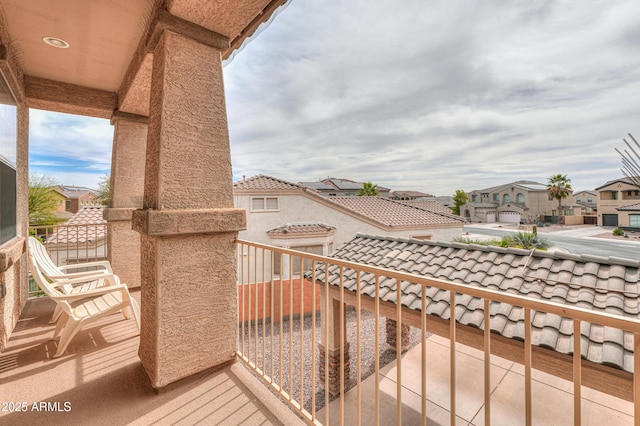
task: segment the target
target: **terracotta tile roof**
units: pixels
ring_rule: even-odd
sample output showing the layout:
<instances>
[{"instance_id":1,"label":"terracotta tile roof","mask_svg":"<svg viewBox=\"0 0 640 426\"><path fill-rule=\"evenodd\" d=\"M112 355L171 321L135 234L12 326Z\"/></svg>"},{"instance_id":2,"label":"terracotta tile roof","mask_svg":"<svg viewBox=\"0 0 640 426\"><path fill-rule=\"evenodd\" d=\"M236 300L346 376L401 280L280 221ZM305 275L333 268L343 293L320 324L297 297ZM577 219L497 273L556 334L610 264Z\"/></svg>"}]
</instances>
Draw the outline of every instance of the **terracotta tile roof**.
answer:
<instances>
[{"instance_id":1,"label":"terracotta tile roof","mask_svg":"<svg viewBox=\"0 0 640 426\"><path fill-rule=\"evenodd\" d=\"M93 206L91 207L85 207L80 210L70 219L66 222L54 233L47 239L47 244L63 244L92 243L104 239L106 235L106 221L103 217L104 206Z\"/></svg>"},{"instance_id":2,"label":"terracotta tile roof","mask_svg":"<svg viewBox=\"0 0 640 426\"><path fill-rule=\"evenodd\" d=\"M328 225L320 223L313 224L286 224L277 228L272 229L266 232L267 234L272 235L303 234L318 233L328 233L336 229L335 227Z\"/></svg>"},{"instance_id":3,"label":"terracotta tile roof","mask_svg":"<svg viewBox=\"0 0 640 426\"><path fill-rule=\"evenodd\" d=\"M401 202L373 196L356 196L354 197L333 197L327 198L327 200L384 225L392 227L448 225L461 224L465 222L464 218L448 213L436 212L408 205Z\"/></svg>"},{"instance_id":4,"label":"terracotta tile roof","mask_svg":"<svg viewBox=\"0 0 640 426\"><path fill-rule=\"evenodd\" d=\"M453 214L451 209L438 202L434 200L404 200L399 202L412 206L431 211L449 214Z\"/></svg>"},{"instance_id":5,"label":"terracotta tile roof","mask_svg":"<svg viewBox=\"0 0 640 426\"><path fill-rule=\"evenodd\" d=\"M559 253L536 252L531 256L530 251L454 243L448 243L359 235L334 253L332 257L450 281L542 299L623 316L638 317L638 290L640 261L624 259ZM592 362L615 367L629 372L633 372L633 334L584 322L581 328L581 354ZM532 344L567 354L572 353L572 320L536 311L532 319ZM524 340L523 309L505 303L491 302L491 330L509 338ZM483 299L461 295L457 300L457 322L483 330ZM427 313L449 319L449 292L431 287L427 291ZM421 285L403 282L402 304L411 309L421 310ZM382 300L396 303L395 281L382 279L380 294ZM375 298L375 280L370 274L361 274L361 291ZM356 288L355 271L346 269L344 273L345 287L353 292ZM329 283L339 285L339 267L329 266ZM325 280L324 268L320 267L316 273L317 280Z\"/></svg>"},{"instance_id":6,"label":"terracotta tile roof","mask_svg":"<svg viewBox=\"0 0 640 426\"><path fill-rule=\"evenodd\" d=\"M271 191L294 190L300 191L303 188L299 185L268 176L262 175L258 175L234 183L234 191Z\"/></svg>"},{"instance_id":7,"label":"terracotta tile roof","mask_svg":"<svg viewBox=\"0 0 640 426\"><path fill-rule=\"evenodd\" d=\"M621 211L640 211L640 203L634 203L636 204L632 204L623 206L616 208L616 210ZM596 204L594 203L589 203L592 204Z\"/></svg>"}]
</instances>

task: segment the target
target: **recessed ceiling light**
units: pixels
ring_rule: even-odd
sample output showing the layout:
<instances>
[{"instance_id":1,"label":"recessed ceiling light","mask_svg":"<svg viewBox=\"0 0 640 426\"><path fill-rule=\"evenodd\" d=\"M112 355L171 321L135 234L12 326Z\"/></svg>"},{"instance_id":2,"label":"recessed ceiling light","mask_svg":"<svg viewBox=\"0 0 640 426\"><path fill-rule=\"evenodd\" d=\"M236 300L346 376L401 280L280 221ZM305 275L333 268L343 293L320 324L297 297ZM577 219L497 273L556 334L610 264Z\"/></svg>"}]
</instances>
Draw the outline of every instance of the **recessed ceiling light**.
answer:
<instances>
[{"instance_id":1,"label":"recessed ceiling light","mask_svg":"<svg viewBox=\"0 0 640 426\"><path fill-rule=\"evenodd\" d=\"M69 43L61 39L55 37L48 36L44 37L43 36L43 41L47 44L54 47L61 48L68 48L70 47Z\"/></svg>"}]
</instances>

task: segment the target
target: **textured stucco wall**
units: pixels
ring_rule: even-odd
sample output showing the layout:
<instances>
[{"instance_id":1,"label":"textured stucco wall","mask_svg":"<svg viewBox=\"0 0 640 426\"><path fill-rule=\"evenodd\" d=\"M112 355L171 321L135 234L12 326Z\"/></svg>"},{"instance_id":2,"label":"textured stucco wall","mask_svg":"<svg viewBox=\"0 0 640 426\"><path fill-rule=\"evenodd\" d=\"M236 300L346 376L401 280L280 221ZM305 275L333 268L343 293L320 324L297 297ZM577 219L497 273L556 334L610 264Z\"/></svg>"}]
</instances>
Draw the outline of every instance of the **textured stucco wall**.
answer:
<instances>
[{"instance_id":1,"label":"textured stucco wall","mask_svg":"<svg viewBox=\"0 0 640 426\"><path fill-rule=\"evenodd\" d=\"M5 297L0 300L0 351L4 349L7 340L16 324L28 296L27 259L24 250L25 236L27 235L28 219L28 130L29 113L25 103L19 102L17 110L17 144L17 237L4 244L0 249L0 260L3 265L0 272L0 282L5 284L7 292ZM12 88L16 92L20 92L19 88Z\"/></svg>"},{"instance_id":2,"label":"textured stucco wall","mask_svg":"<svg viewBox=\"0 0 640 426\"><path fill-rule=\"evenodd\" d=\"M129 118L125 117L115 117L111 120L115 127L112 155L112 163L110 189L111 195L110 206L105 212L108 230L107 234L108 256L115 273L130 287L140 287L140 235L131 228L131 216L133 209L142 208L144 185L145 158L147 139L147 126L146 117Z\"/></svg>"},{"instance_id":3,"label":"textured stucco wall","mask_svg":"<svg viewBox=\"0 0 640 426\"><path fill-rule=\"evenodd\" d=\"M231 166L220 51L166 30L154 50L146 158L143 209L134 211L133 226L142 235L141 274L142 324L139 354L153 387L161 387L187 376L234 359L237 329L237 305L235 239L238 230L245 226L244 212L233 209Z\"/></svg>"}]
</instances>

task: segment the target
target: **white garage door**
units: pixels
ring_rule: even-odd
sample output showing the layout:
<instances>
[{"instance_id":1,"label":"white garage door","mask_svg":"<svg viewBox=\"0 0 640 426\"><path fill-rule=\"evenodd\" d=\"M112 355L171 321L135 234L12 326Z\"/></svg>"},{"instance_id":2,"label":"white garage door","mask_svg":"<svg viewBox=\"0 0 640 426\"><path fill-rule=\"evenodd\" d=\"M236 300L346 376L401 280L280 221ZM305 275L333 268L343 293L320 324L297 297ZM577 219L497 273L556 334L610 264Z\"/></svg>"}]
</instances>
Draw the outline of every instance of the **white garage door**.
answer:
<instances>
[{"instance_id":1,"label":"white garage door","mask_svg":"<svg viewBox=\"0 0 640 426\"><path fill-rule=\"evenodd\" d=\"M520 223L521 218L521 214L516 212L510 212L506 211L508 212L500 212L499 215L499 222L510 223Z\"/></svg>"},{"instance_id":2,"label":"white garage door","mask_svg":"<svg viewBox=\"0 0 640 426\"><path fill-rule=\"evenodd\" d=\"M486 214L486 221L487 223L491 223L495 222L495 212L490 212Z\"/></svg>"}]
</instances>

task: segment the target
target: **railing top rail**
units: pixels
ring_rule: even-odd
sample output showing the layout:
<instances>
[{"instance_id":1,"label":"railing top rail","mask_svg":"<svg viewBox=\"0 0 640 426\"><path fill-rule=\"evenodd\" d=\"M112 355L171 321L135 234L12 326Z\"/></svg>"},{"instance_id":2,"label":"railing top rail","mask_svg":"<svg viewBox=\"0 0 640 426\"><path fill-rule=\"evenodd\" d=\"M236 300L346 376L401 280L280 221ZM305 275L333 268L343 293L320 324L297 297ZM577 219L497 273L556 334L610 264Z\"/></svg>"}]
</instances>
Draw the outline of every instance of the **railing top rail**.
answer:
<instances>
[{"instance_id":1,"label":"railing top rail","mask_svg":"<svg viewBox=\"0 0 640 426\"><path fill-rule=\"evenodd\" d=\"M571 318L612 327L640 334L640 319L636 317L627 317L606 312L587 309L576 306L571 306L545 300L535 299L525 296L489 289L476 287L471 285L422 276L349 261L274 246L266 244L237 239L237 243L309 259L324 263L385 276L402 281L407 281L425 286L429 286L491 300Z\"/></svg>"}]
</instances>

